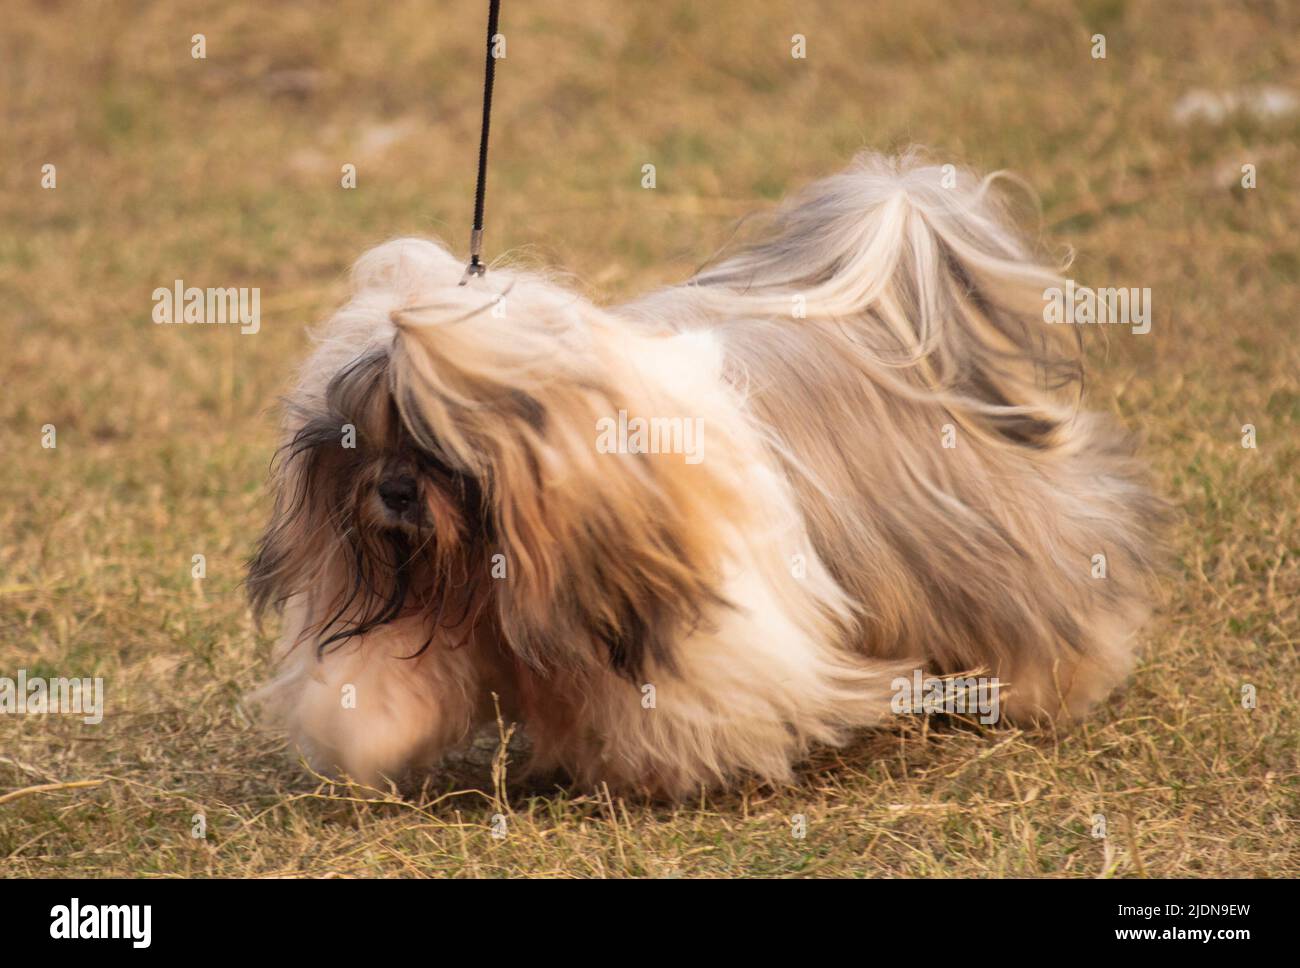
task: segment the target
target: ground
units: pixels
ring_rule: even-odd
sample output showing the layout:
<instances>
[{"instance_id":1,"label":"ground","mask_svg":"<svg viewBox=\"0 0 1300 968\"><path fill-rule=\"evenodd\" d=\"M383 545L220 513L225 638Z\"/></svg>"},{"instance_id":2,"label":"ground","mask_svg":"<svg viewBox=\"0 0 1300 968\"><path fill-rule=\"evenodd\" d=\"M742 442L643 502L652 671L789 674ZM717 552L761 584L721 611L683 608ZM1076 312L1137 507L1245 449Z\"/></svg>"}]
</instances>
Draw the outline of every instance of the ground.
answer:
<instances>
[{"instance_id":1,"label":"ground","mask_svg":"<svg viewBox=\"0 0 1300 968\"><path fill-rule=\"evenodd\" d=\"M277 397L308 342L304 331L340 297L345 267L370 245L401 233L437 234L463 253L468 235L480 109L482 4L32 3L11 4L0 41L0 213L0 676L103 676L107 713L99 726L74 716L0 715L0 874L199 876L1272 876L1300 874L1296 683L1300 679L1297 278L1300 274L1300 115L1286 105L1300 90L1300 10L1278 2L886 0L870 3L504 2L485 249L563 268L594 298L612 301L685 276L729 238L741 216L846 163L857 149L927 145L936 160L1015 172L1039 198L1025 224L1085 282L1151 288L1156 315L1149 335L1090 333L1087 402L1141 433L1160 489L1177 507L1171 570L1135 676L1083 725L1051 732L910 721L813 756L788 788L751 783L675 806L555 790L508 791L481 758L434 777L413 797L333 786L305 773L277 737L248 722L239 699L266 675L273 629L255 631L239 582L268 506L265 489ZM151 292L180 278L188 285L260 287L262 329L155 325ZM1224 117L1186 117L1200 91L1240 98ZM356 189L341 188L343 165L356 165ZM806 58L792 57L792 35L806 36ZM655 164L656 188L641 187L644 164Z\"/></svg>"}]
</instances>

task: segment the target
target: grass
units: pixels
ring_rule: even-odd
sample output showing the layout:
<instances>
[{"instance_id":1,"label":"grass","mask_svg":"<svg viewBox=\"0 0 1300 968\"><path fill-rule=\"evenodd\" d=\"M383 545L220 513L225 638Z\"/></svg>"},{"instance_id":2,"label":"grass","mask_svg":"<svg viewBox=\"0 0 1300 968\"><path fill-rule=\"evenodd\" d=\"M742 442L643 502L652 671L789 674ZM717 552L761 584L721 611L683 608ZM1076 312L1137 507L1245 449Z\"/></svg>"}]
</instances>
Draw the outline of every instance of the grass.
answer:
<instances>
[{"instance_id":1,"label":"grass","mask_svg":"<svg viewBox=\"0 0 1300 968\"><path fill-rule=\"evenodd\" d=\"M491 743L410 797L333 786L305 773L277 739L247 722L238 699L268 673L269 638L254 632L240 587L244 561L268 510L263 484L274 441L273 403L306 345L304 330L340 297L343 271L366 246L401 233L439 234L461 249L469 231L479 104L481 19L452 4L343 2L325 9L221 2L53 4L32 1L7 12L0 53L5 160L0 184L0 673L104 676L108 713L97 727L70 716L0 716L0 874L194 876L1294 876L1300 873L1298 778L1300 391L1296 308L1300 303L1300 118L1174 124L1171 106L1191 88L1300 87L1300 11L1277 2L888 0L876 3L507 3L493 130L487 247L568 268L596 299L616 299L684 276L726 240L740 215L844 164L858 147L929 146L937 159L1016 171L1039 193L1044 242L1077 251L1075 277L1154 290L1153 332L1092 341L1089 404L1142 431L1162 491L1179 505L1175 567L1134 677L1086 723L1058 734L913 721L812 757L789 788L750 784L672 807L570 791L504 788L492 774ZM154 326L150 292L179 278L188 285L261 287L263 328ZM807 35L808 59L790 58L791 34ZM1107 59L1088 56L1094 32L1107 34ZM1237 185L1245 162L1258 165L1257 188ZM342 164L358 166L358 188L340 188ZM57 165L57 189L41 189L41 165ZM657 189L639 187L644 163L657 165ZM190 57L193 34L206 34L207 59ZM192 555L206 555L206 579L191 579ZM41 447L42 425L56 425L57 449ZM1257 427L1258 448L1240 446L1245 423ZM1242 708L1242 685L1255 686L1258 708ZM1096 814L1106 817L1107 838L1091 836Z\"/></svg>"}]
</instances>

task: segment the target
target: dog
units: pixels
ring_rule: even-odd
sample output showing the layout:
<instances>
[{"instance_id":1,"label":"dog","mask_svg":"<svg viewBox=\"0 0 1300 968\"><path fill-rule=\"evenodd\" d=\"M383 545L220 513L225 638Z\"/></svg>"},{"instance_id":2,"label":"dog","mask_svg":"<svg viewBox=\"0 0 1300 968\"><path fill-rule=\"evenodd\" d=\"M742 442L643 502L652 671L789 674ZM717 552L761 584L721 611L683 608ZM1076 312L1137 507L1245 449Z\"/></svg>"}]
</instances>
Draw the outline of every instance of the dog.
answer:
<instances>
[{"instance_id":1,"label":"dog","mask_svg":"<svg viewBox=\"0 0 1300 968\"><path fill-rule=\"evenodd\" d=\"M869 154L782 204L757 232L684 283L605 309L545 274L500 266L474 279L442 244L418 239L393 240L366 253L352 270L350 299L327 321L286 402L282 446L273 464L274 510L247 577L254 613L283 612L277 676L257 694L312 762L369 784L426 770L498 713L525 725L534 769L560 771L579 784L674 798L749 776L779 783L815 744L842 744L856 730L888 721L896 676L987 671L1001 685L1003 718L1030 723L1078 718L1126 677L1156 588L1162 508L1128 437L1104 417L1081 410L1082 357L1077 328L1044 323L1044 292L1061 284L1019 234L996 180L940 168L911 153L895 159Z\"/></svg>"}]
</instances>

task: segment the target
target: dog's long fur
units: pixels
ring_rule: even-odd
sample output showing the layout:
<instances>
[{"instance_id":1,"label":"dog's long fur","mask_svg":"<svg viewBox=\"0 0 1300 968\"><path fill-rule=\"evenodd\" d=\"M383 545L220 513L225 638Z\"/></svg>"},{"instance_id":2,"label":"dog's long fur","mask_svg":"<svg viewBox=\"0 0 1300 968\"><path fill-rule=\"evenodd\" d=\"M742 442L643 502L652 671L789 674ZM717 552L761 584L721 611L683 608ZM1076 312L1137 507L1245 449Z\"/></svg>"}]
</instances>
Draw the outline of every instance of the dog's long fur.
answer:
<instances>
[{"instance_id":1,"label":"dog's long fur","mask_svg":"<svg viewBox=\"0 0 1300 968\"><path fill-rule=\"evenodd\" d=\"M1078 410L1081 373L1074 331L1042 322L1043 292L1060 279L1033 259L988 181L965 175L949 189L938 167L868 155L780 207L760 236L687 282L608 310L543 277L501 267L461 287L462 266L438 243L407 239L380 245L355 266L351 299L327 324L289 402L273 518L249 573L255 608L284 607L280 675L261 694L315 760L367 781L428 765L491 714L491 692L528 728L537 767L563 769L578 781L677 795L748 772L780 781L812 743L835 743L888 715L890 679L915 667L942 674L983 668L1005 684L1004 711L1019 720L1078 716L1126 676L1151 591L1160 503L1150 492L1123 436L1103 418ZM698 464L671 453L599 454L597 422L620 414L704 419L705 449ZM395 527L374 495L379 481L400 471L419 480L419 520ZM1092 577L1095 554L1107 557L1107 578Z\"/></svg>"}]
</instances>

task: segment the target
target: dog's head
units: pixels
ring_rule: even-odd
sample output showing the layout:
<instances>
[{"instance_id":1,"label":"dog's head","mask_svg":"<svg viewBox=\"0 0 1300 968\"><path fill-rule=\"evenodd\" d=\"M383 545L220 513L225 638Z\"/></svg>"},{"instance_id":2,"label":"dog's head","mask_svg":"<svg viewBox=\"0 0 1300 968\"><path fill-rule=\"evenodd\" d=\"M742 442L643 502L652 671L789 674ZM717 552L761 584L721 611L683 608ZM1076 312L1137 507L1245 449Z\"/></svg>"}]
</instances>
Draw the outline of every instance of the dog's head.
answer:
<instances>
[{"instance_id":1,"label":"dog's head","mask_svg":"<svg viewBox=\"0 0 1300 968\"><path fill-rule=\"evenodd\" d=\"M275 512L250 567L249 588L257 614L297 598L308 617L298 636L324 651L415 613L423 616L430 641L463 642L476 629L489 628L516 657L537 669L601 660L632 677L651 659L671 664L666 642L717 600L719 531L741 505L734 470L711 461L692 464L671 453L606 454L597 447L598 426L620 412L681 414L701 405L679 360L663 358L665 340L637 336L577 295L538 276L500 271L460 286L461 266L431 242L403 240L374 249L356 267L352 299L332 318L288 403L284 440L274 466ZM697 382L716 395L715 364L696 354ZM725 435L709 445L726 448Z\"/></svg>"}]
</instances>

